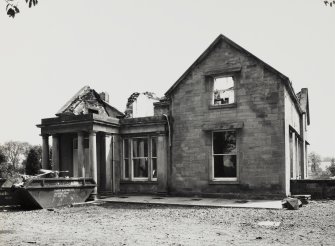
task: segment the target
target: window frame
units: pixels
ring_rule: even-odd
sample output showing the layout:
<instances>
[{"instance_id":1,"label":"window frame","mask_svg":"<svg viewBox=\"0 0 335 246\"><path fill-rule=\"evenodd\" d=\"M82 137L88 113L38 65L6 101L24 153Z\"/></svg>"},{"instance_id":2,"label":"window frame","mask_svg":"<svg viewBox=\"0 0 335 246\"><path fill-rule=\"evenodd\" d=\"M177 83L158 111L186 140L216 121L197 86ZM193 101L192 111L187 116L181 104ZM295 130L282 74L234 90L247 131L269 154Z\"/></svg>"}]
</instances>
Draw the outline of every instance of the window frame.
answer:
<instances>
[{"instance_id":1,"label":"window frame","mask_svg":"<svg viewBox=\"0 0 335 246\"><path fill-rule=\"evenodd\" d=\"M216 131L212 131L211 134L212 140L211 138L212 143L211 153L211 181L218 182L222 181L225 182L238 182L239 180L239 167L238 148L238 131L236 130L214 130ZM235 149L236 149L234 154L228 153L230 154L214 154L214 133L218 133L216 132L235 132L235 137L236 135L235 141L235 145L236 145ZM233 156L231 155L235 155L236 161L236 177L215 177L215 173L214 166L215 168L214 161L214 156Z\"/></svg>"},{"instance_id":2,"label":"window frame","mask_svg":"<svg viewBox=\"0 0 335 246\"><path fill-rule=\"evenodd\" d=\"M127 181L152 181L156 182L158 177L154 178L153 176L153 172L152 159L154 158L158 160L158 152L157 148L158 138L157 136L150 136L146 135L148 136L136 136L126 137L122 139L122 180ZM148 156L146 157L138 157L134 158L133 155L133 140L138 138L143 139L147 139L148 143ZM134 177L134 160L143 159L145 158L149 159L148 160L148 177ZM156 157L152 156L152 140L156 138ZM125 140L128 140L128 158L125 157ZM130 165L128 168L129 173L127 178L125 174L126 168L125 160L127 159L128 161L128 165ZM155 162L157 163L156 169L157 171L158 165L158 161Z\"/></svg>"},{"instance_id":3,"label":"window frame","mask_svg":"<svg viewBox=\"0 0 335 246\"><path fill-rule=\"evenodd\" d=\"M236 80L234 75L232 74L225 74L221 75L216 75L212 76L212 80L213 86L212 84L211 99L211 103L210 105L214 107L219 107L228 106L236 104ZM224 104L215 104L214 101L215 100L214 95L214 88L216 80L221 78L231 78L231 79L233 83L233 102Z\"/></svg>"},{"instance_id":4,"label":"window frame","mask_svg":"<svg viewBox=\"0 0 335 246\"><path fill-rule=\"evenodd\" d=\"M149 149L149 144L150 146L149 139L151 139L147 136L143 137L141 136L137 136L139 137L133 137L130 142L131 142L130 162L131 166L131 180L145 181L149 180L150 176L150 168L151 162L149 156L150 156ZM148 149L147 157L134 157L133 155L134 151L133 146L133 140L136 139L147 139ZM145 159L147 158L148 162L148 177L134 177L134 160L138 160Z\"/></svg>"}]
</instances>

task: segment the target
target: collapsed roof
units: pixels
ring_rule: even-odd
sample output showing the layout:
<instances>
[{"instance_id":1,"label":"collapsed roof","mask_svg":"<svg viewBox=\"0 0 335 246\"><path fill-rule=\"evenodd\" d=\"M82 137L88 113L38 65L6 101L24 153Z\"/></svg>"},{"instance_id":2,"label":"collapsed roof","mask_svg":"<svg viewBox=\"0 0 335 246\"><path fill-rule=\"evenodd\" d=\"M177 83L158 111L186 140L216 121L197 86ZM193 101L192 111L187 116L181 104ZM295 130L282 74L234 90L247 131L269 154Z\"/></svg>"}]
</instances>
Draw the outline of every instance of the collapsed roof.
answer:
<instances>
[{"instance_id":1,"label":"collapsed roof","mask_svg":"<svg viewBox=\"0 0 335 246\"><path fill-rule=\"evenodd\" d=\"M56 116L65 115L80 115L93 113L105 116L111 117L115 117L119 118L124 116L124 114L109 104L109 98L108 93L104 92L98 94L93 88L92 90L89 86L85 86L77 92L56 114Z\"/></svg>"}]
</instances>

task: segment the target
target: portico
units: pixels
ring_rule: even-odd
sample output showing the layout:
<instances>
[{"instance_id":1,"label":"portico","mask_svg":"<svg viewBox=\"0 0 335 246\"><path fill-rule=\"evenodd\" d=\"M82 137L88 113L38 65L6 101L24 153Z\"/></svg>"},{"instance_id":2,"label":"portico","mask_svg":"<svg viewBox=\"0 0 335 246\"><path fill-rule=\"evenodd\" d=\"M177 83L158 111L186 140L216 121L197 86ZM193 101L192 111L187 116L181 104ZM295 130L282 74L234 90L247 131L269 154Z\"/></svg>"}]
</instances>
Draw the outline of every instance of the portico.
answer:
<instances>
[{"instance_id":1,"label":"portico","mask_svg":"<svg viewBox=\"0 0 335 246\"><path fill-rule=\"evenodd\" d=\"M115 161L119 160L118 153L114 151L116 141L119 141L119 119L95 114L89 114L85 115L61 115L55 118L42 119L42 123L37 126L41 128L42 144L42 168L60 171L69 171L66 173L60 173L61 176L80 177L92 177L97 184L95 192L115 192L116 188L115 186L116 182L111 182L116 179L115 174ZM50 136L52 140L52 166L48 167L49 153L49 140Z\"/></svg>"}]
</instances>

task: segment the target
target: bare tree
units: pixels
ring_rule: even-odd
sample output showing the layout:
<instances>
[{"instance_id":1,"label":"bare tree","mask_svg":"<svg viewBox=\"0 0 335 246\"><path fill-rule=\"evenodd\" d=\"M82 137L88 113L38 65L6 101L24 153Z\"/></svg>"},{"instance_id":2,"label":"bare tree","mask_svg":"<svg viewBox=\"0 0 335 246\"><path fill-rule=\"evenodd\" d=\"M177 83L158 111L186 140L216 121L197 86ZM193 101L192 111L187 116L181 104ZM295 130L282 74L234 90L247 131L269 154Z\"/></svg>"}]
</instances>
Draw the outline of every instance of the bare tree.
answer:
<instances>
[{"instance_id":1,"label":"bare tree","mask_svg":"<svg viewBox=\"0 0 335 246\"><path fill-rule=\"evenodd\" d=\"M335 158L334 157L330 159L331 164L330 165L327 169L331 174L333 176L335 176Z\"/></svg>"},{"instance_id":2,"label":"bare tree","mask_svg":"<svg viewBox=\"0 0 335 246\"><path fill-rule=\"evenodd\" d=\"M311 152L308 157L309 161L311 164L311 171L316 174L319 170L320 169L321 157L320 155L314 152Z\"/></svg>"},{"instance_id":3,"label":"bare tree","mask_svg":"<svg viewBox=\"0 0 335 246\"><path fill-rule=\"evenodd\" d=\"M30 144L26 142L12 141L10 141L5 143L1 146L0 147L3 154L6 158L8 163L9 163L14 166L12 167L15 169L16 169L23 159L28 153L29 147L30 149Z\"/></svg>"}]
</instances>

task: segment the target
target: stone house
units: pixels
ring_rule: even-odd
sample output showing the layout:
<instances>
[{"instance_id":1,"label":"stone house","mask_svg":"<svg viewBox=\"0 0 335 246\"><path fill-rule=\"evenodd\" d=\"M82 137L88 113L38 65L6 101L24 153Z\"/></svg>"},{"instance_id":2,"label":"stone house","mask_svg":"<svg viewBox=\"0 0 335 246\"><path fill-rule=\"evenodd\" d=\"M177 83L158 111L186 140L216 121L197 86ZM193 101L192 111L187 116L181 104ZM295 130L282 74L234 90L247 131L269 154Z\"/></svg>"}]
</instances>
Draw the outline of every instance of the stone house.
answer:
<instances>
[{"instance_id":1,"label":"stone house","mask_svg":"<svg viewBox=\"0 0 335 246\"><path fill-rule=\"evenodd\" d=\"M241 197L257 197L266 196L283 197L290 194L290 179L306 179L307 161L307 127L310 122L308 92L305 88L295 95L290 79L223 35L219 35L214 41L172 86L161 99L152 103L154 115L143 117L136 117L128 110L127 116L109 104L107 93L98 93L87 86L82 89L60 109L55 118L42 119L40 126L43 140L43 167L47 168L49 136L52 136L53 169L70 171L67 175L76 177L91 176L97 181L97 193L120 193L190 195Z\"/></svg>"}]
</instances>

